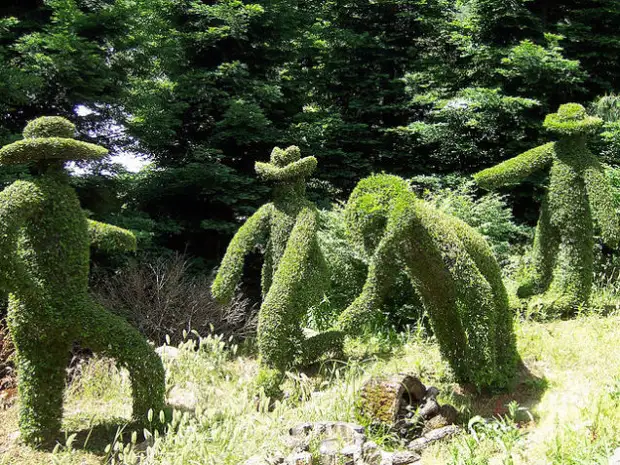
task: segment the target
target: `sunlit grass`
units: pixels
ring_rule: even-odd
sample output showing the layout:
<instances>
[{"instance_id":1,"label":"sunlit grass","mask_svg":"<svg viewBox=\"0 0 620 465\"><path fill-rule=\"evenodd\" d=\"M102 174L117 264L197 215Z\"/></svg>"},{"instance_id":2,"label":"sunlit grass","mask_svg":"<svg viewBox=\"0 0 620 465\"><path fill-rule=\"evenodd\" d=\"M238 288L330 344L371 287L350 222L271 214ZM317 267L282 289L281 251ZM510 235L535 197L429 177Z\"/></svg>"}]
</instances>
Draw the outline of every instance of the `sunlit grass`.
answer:
<instances>
[{"instance_id":1,"label":"sunlit grass","mask_svg":"<svg viewBox=\"0 0 620 465\"><path fill-rule=\"evenodd\" d=\"M303 373L290 373L285 384L286 398L269 410L269 400L256 397L253 381L258 369L256 360L247 349L240 350L233 344L218 337L208 337L182 344L177 358L166 359L169 393L183 401L184 392L198 405L194 413L177 410L166 434L156 434L146 452L134 446L143 440L141 429L132 438L131 425L125 428L112 446L107 447L130 414L130 386L126 376L105 359L93 358L82 367L67 392L65 427L68 433L54 452L33 452L8 436L17 430L15 407L0 413L0 464L55 463L72 464L109 462L155 464L239 464L251 456L286 452L285 436L288 428L301 422L323 420L362 421L356 417L356 394L363 383L372 376L400 372L416 373L425 383L437 386L442 391L441 402L450 402L459 409L465 432L448 442L432 447L423 454L423 464L603 464L620 442L620 316L612 314L606 317L591 315L560 322L523 322L517 325L518 346L525 365L514 391L499 395L478 395L456 384L435 343L422 332L399 335L375 335L347 342L347 362L327 361ZM377 433L371 437L385 448L398 448L404 445L388 435Z\"/></svg>"}]
</instances>

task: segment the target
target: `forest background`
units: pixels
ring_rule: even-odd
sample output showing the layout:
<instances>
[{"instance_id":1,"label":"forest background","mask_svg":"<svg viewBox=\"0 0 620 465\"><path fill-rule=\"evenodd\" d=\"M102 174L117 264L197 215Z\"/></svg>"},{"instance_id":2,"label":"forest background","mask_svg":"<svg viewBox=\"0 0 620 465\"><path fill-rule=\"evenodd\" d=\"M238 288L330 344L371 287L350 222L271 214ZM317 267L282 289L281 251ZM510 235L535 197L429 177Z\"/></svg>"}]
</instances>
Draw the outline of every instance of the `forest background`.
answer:
<instances>
[{"instance_id":1,"label":"forest background","mask_svg":"<svg viewBox=\"0 0 620 465\"><path fill-rule=\"evenodd\" d=\"M620 199L620 172L613 167L620 155L620 108L614 99L599 99L620 89L620 4L615 0L580 1L518 0L266 0L253 2L236 0L4 0L0 6L0 146L18 139L26 122L41 115L62 115L77 123L81 138L110 147L112 154L141 158L149 164L134 174L109 159L77 167L73 182L90 217L137 231L140 251L134 262L152 263L160 257L184 253L193 272L208 274L217 263L238 226L269 197L269 186L256 180L253 163L266 160L273 146L299 145L304 155L315 155L319 163L309 194L323 209L332 209L335 202L345 201L358 180L372 173L387 172L411 179L417 191L476 226L491 241L504 267L511 268L511 256L523 252L538 214L539 180L489 196L471 186L469 175L549 140L541 125L544 116L568 101L579 102L607 119L604 129L591 140L596 152L603 158ZM27 168L1 167L0 187L29 176ZM103 271L118 268L121 258L93 256L94 262ZM246 286L249 297L259 297L256 281ZM338 218L325 212L324 221L338 224ZM599 247L610 263L614 254Z\"/></svg>"}]
</instances>

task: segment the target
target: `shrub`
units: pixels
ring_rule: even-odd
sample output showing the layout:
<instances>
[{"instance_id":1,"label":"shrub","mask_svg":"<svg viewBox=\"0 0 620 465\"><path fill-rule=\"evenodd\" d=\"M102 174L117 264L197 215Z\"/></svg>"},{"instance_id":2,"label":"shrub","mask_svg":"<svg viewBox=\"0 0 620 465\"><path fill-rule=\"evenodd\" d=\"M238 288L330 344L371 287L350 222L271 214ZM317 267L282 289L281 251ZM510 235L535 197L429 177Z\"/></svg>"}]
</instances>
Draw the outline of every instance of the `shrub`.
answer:
<instances>
[{"instance_id":1,"label":"shrub","mask_svg":"<svg viewBox=\"0 0 620 465\"><path fill-rule=\"evenodd\" d=\"M105 275L93 283L92 292L98 302L125 317L149 339L161 346L169 336L172 344L179 344L183 339L183 332L196 331L200 334L214 333L243 338L254 334L256 326L256 311L249 299L236 294L228 305L221 305L210 295L211 280L205 276L192 274L187 258L178 254L171 257L160 258L150 263L135 263L112 275Z\"/></svg>"},{"instance_id":2,"label":"shrub","mask_svg":"<svg viewBox=\"0 0 620 465\"><path fill-rule=\"evenodd\" d=\"M306 199L306 177L312 173L317 163L314 157L300 158L299 148L292 146L284 150L277 147L272 150L270 163L256 163L256 171L261 178L274 183L274 202L262 206L237 232L229 245L212 286L213 295L221 302L229 301L242 274L244 258L251 250L260 245L265 246L265 255L262 277L263 302L259 311L258 334L258 345L262 361L267 370L275 370L280 373L294 365L312 363L324 352L341 347L341 338L338 333L326 332L310 337L303 335L302 325L308 314L308 309L320 303L328 286L327 268L317 237L319 222L318 212L314 204ZM261 378L272 393L274 376L265 373Z\"/></svg>"},{"instance_id":3,"label":"shrub","mask_svg":"<svg viewBox=\"0 0 620 465\"><path fill-rule=\"evenodd\" d=\"M340 317L338 326L348 333L358 332L392 291L394 282L402 268L406 271L429 315L434 332L442 352L461 381L471 382L480 387L504 388L513 379L517 359L511 313L499 266L488 244L475 230L456 218L441 212L417 198L403 179L388 175L377 175L361 180L352 193L346 208L347 227L353 242L364 249L371 257L368 274L362 292Z\"/></svg>"},{"instance_id":4,"label":"shrub","mask_svg":"<svg viewBox=\"0 0 620 465\"><path fill-rule=\"evenodd\" d=\"M620 238L620 225L616 214L611 187L597 158L591 153L586 144L587 136L597 130L602 124L602 119L589 116L581 105L575 104L561 105L558 113L546 116L544 127L559 136L559 141L542 145L475 175L475 179L482 187L493 189L503 185L517 183L536 171L544 170L549 172L549 188L542 205L534 242L533 263L519 287L518 296L523 297L545 293L532 305L543 306L550 312L572 313L581 305L588 303L592 287L594 234L593 220L598 222L603 240L612 247L616 246Z\"/></svg>"},{"instance_id":5,"label":"shrub","mask_svg":"<svg viewBox=\"0 0 620 465\"><path fill-rule=\"evenodd\" d=\"M164 406L165 374L161 360L140 333L121 318L110 313L92 300L88 293L88 281L90 244L87 220L64 169L66 160L99 157L106 153L105 149L68 138L71 123L54 118L44 118L29 124L26 131L27 139L0 148L0 163L31 163L37 174L32 181L17 181L0 192L0 291L9 293L8 326L16 348L17 369L19 377L20 416L19 420L22 439L31 445L52 441L60 432L68 355L74 342L114 359L129 370L133 389L133 413L135 418L143 420L150 408L158 410ZM99 231L102 241L105 234L105 228Z\"/></svg>"}]
</instances>

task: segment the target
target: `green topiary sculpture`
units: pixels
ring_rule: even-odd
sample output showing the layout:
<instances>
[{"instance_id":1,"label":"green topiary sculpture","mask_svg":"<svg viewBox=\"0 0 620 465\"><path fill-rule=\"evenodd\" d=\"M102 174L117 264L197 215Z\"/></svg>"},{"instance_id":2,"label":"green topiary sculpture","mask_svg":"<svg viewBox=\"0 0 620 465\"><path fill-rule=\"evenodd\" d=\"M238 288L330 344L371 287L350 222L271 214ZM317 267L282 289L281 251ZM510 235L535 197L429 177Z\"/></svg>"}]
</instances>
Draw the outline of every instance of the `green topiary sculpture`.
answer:
<instances>
[{"instance_id":1,"label":"green topiary sculpture","mask_svg":"<svg viewBox=\"0 0 620 465\"><path fill-rule=\"evenodd\" d=\"M256 163L256 171L263 180L275 182L273 202L263 206L246 221L233 238L226 252L212 287L214 297L223 302L229 301L241 276L245 256L256 246L263 245L265 250L262 278L263 302L259 313L258 332L258 345L262 360L268 368L260 377L264 388L273 392L280 373L294 365L301 365L313 362L322 354L341 345L341 335L336 332L326 332L307 338L303 333L301 323L309 308L319 303L329 282L325 262L317 241L318 213L315 205L305 198L305 180L315 169L318 161L313 157L300 158L300 150L292 146L284 150L274 147L271 156L271 163Z\"/></svg>"},{"instance_id":2,"label":"green topiary sculpture","mask_svg":"<svg viewBox=\"0 0 620 465\"><path fill-rule=\"evenodd\" d=\"M548 114L543 126L559 136L559 141L542 145L475 175L476 182L484 188L492 189L501 186L516 183L536 171L549 170L549 186L542 204L533 247L533 268L527 271L526 279L519 284L518 295L524 297L544 293L538 302L550 310L562 313L570 313L582 304L587 304L590 296L593 273L593 219L597 220L601 230L603 240L612 247L616 247L620 238L620 227L616 213L610 185L597 158L586 147L587 135L601 126L603 120L588 115L581 105L571 103L562 105L557 114Z\"/></svg>"},{"instance_id":3,"label":"green topiary sculpture","mask_svg":"<svg viewBox=\"0 0 620 465\"><path fill-rule=\"evenodd\" d=\"M72 139L75 129L72 123L60 117L44 117L29 123L24 131L25 139L0 148L0 164L30 164L35 174L34 181L17 181L0 193L0 289L9 292L8 326L16 347L20 402L20 427L23 440L34 445L51 441L60 431L66 370L73 341L111 358L129 370L133 388L133 414L142 419L151 408L157 411L164 406L165 375L161 360L140 333L121 318L110 313L94 302L88 295L89 244L92 239L95 246L108 250L117 247L124 250L135 250L135 239L129 231L95 222L88 223L63 166L67 160L96 159L108 153L104 148Z\"/></svg>"},{"instance_id":4,"label":"green topiary sculpture","mask_svg":"<svg viewBox=\"0 0 620 465\"><path fill-rule=\"evenodd\" d=\"M417 198L403 179L389 175L375 175L360 181L350 196L345 213L347 227L353 243L362 247L371 258L366 282L360 296L340 315L339 326L346 333L355 333L382 305L401 269L406 270L428 313L442 353L449 362L460 381L473 383L480 387L503 388L514 378L517 359L513 329L513 313L509 310L507 295L502 281L500 269L489 246L482 236L462 221L439 211Z\"/></svg>"}]
</instances>

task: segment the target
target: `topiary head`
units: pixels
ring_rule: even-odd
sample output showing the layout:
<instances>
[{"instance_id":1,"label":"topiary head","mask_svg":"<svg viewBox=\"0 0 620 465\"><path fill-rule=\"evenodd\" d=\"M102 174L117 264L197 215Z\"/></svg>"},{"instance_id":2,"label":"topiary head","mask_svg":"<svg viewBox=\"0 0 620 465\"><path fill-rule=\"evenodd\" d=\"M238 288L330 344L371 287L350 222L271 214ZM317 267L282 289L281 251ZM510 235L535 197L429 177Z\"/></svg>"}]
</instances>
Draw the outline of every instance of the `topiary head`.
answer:
<instances>
[{"instance_id":1,"label":"topiary head","mask_svg":"<svg viewBox=\"0 0 620 465\"><path fill-rule=\"evenodd\" d=\"M0 164L24 164L34 162L58 162L62 164L67 161L73 161L103 158L108 152L106 148L73 139L76 133L74 124L62 117L42 117L29 122L23 131L24 139L0 148Z\"/></svg>"},{"instance_id":2,"label":"topiary head","mask_svg":"<svg viewBox=\"0 0 620 465\"><path fill-rule=\"evenodd\" d=\"M382 174L362 179L357 185L350 196L345 209L345 220L347 231L353 242L364 250L367 255L372 255L384 234L390 213L396 200L404 194L412 194L409 188L409 184L403 179L397 176Z\"/></svg>"},{"instance_id":3,"label":"topiary head","mask_svg":"<svg viewBox=\"0 0 620 465\"><path fill-rule=\"evenodd\" d=\"M316 168L317 164L317 160L313 157L309 157L301 158L300 149L296 146L291 146L283 150L277 146L272 151L270 159L270 163L256 162L255 169L258 175L264 180L284 183L288 183L303 180L312 174Z\"/></svg>"},{"instance_id":4,"label":"topiary head","mask_svg":"<svg viewBox=\"0 0 620 465\"><path fill-rule=\"evenodd\" d=\"M589 116L582 105L574 103L569 103L560 106L558 112L547 115L543 124L546 129L562 136L573 136L584 135L594 132L602 126L603 122L601 118Z\"/></svg>"}]
</instances>

